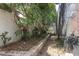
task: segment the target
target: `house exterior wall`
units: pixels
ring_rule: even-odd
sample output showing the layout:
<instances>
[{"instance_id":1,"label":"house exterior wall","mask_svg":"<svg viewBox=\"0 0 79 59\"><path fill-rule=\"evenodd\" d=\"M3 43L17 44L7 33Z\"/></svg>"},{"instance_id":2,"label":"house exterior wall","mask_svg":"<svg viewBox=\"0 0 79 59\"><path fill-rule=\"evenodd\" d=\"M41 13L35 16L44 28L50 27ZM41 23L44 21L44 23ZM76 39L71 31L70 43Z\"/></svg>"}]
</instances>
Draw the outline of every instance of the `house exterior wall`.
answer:
<instances>
[{"instance_id":1,"label":"house exterior wall","mask_svg":"<svg viewBox=\"0 0 79 59\"><path fill-rule=\"evenodd\" d=\"M18 29L18 27L15 22L14 15L13 14L6 11L0 9L0 35L6 31L8 32L7 37L11 37L11 40L6 42L8 43L7 44L18 41L19 39L20 41L20 36L16 36L15 33ZM0 46L3 46L3 43L0 37Z\"/></svg>"},{"instance_id":2,"label":"house exterior wall","mask_svg":"<svg viewBox=\"0 0 79 59\"><path fill-rule=\"evenodd\" d=\"M79 6L78 8L79 4L69 3L70 4L65 4L65 12L63 16L64 16L65 22L63 27L63 31L62 32L64 33L66 29L66 36L68 36L72 34L73 33L78 36L78 31L79 33L78 28L79 30L79 24L78 19L79 21L78 16L79 18L78 14L79 16L79 10L78 12Z\"/></svg>"}]
</instances>

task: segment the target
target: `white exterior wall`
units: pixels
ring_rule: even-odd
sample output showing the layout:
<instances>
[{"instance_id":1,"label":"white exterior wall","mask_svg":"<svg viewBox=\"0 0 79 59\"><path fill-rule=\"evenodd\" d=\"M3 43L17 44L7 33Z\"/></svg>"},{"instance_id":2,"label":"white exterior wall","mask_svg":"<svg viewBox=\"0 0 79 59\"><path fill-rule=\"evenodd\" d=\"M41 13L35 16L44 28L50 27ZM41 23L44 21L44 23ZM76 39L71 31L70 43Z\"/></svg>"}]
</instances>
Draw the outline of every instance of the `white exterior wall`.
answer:
<instances>
[{"instance_id":1,"label":"white exterior wall","mask_svg":"<svg viewBox=\"0 0 79 59\"><path fill-rule=\"evenodd\" d=\"M16 24L14 19L14 15L13 14L6 11L0 9L0 34L5 32L5 31L9 32L7 36L12 38L11 39L10 41L7 41L7 44L10 43L20 40L20 37L17 37L15 34L16 30L18 30L18 26ZM3 43L0 37L0 46L3 46Z\"/></svg>"}]
</instances>

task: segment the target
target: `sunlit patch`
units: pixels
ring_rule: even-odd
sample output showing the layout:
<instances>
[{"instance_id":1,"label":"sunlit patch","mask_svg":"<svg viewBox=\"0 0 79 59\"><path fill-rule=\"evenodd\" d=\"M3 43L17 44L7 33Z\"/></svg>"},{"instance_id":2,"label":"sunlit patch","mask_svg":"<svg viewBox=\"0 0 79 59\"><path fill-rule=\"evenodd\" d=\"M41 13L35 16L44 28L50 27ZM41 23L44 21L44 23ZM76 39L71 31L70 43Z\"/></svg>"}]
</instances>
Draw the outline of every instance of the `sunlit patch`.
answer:
<instances>
[{"instance_id":1,"label":"sunlit patch","mask_svg":"<svg viewBox=\"0 0 79 59\"><path fill-rule=\"evenodd\" d=\"M52 56L59 56L64 55L64 49L55 47L51 47L53 46L52 45L48 46L47 53Z\"/></svg>"},{"instance_id":2,"label":"sunlit patch","mask_svg":"<svg viewBox=\"0 0 79 59\"><path fill-rule=\"evenodd\" d=\"M73 54L71 53L65 53L65 56L73 56Z\"/></svg>"}]
</instances>

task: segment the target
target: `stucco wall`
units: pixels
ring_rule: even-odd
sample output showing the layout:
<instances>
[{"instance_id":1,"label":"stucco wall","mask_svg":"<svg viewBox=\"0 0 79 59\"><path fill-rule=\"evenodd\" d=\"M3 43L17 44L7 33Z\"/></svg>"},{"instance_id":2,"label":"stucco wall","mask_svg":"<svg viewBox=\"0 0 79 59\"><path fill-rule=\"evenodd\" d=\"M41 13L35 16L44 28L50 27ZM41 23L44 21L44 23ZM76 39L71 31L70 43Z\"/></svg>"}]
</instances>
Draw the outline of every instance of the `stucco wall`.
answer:
<instances>
[{"instance_id":1,"label":"stucco wall","mask_svg":"<svg viewBox=\"0 0 79 59\"><path fill-rule=\"evenodd\" d=\"M73 3L68 3L68 4L65 4L64 20L65 19L65 23L64 23L63 31L62 32L64 33L66 29L66 35L69 36L72 33L74 28L76 28L73 26L74 24L72 22L74 17L74 13L76 12L76 4L73 4ZM72 25L73 24L73 25ZM76 30L75 30L76 31Z\"/></svg>"},{"instance_id":2,"label":"stucco wall","mask_svg":"<svg viewBox=\"0 0 79 59\"><path fill-rule=\"evenodd\" d=\"M6 31L9 32L7 36L12 38L11 39L8 43L7 41L7 44L13 42L17 41L21 38L20 37L15 35L16 30L18 30L18 26L16 24L14 19L14 15L13 14L6 11L0 9L0 34ZM0 37L0 46L3 46L3 43Z\"/></svg>"},{"instance_id":3,"label":"stucco wall","mask_svg":"<svg viewBox=\"0 0 79 59\"><path fill-rule=\"evenodd\" d=\"M63 29L65 30L66 28L67 30L67 36L68 36L73 32L77 37L79 34L79 6L78 8L79 4L77 4L71 3L73 4L70 3L68 4L66 4L65 7L65 12L64 17L65 21ZM63 31L63 32L64 32L65 31Z\"/></svg>"}]
</instances>

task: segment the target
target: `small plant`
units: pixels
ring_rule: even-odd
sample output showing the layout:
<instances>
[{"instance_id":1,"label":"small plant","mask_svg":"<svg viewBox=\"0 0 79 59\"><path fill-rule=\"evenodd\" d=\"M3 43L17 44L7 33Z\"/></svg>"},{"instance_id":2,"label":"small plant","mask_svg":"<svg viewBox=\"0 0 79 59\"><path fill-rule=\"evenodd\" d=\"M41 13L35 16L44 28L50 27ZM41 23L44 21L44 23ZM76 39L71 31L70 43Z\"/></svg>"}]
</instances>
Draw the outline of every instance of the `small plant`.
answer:
<instances>
[{"instance_id":1,"label":"small plant","mask_svg":"<svg viewBox=\"0 0 79 59\"><path fill-rule=\"evenodd\" d=\"M9 33L7 32L5 32L1 34L0 37L2 40L5 47L6 43L6 42L11 40L11 37L7 37L5 36Z\"/></svg>"},{"instance_id":2,"label":"small plant","mask_svg":"<svg viewBox=\"0 0 79 59\"><path fill-rule=\"evenodd\" d=\"M66 37L64 42L66 50L70 50L69 51L74 49L74 46L79 46L78 43L79 43L78 39L79 41L79 37L75 35L74 34L73 32L70 36Z\"/></svg>"}]
</instances>

